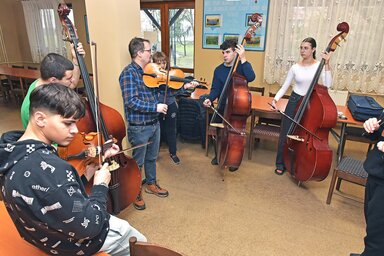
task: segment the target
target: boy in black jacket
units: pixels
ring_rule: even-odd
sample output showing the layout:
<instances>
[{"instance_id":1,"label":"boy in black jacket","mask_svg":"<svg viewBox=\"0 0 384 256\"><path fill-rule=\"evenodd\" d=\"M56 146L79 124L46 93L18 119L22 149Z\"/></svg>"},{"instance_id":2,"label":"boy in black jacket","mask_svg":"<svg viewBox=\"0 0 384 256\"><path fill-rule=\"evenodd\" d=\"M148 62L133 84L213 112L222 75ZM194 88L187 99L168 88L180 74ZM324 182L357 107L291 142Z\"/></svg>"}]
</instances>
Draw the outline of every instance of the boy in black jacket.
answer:
<instances>
[{"instance_id":1,"label":"boy in black jacket","mask_svg":"<svg viewBox=\"0 0 384 256\"><path fill-rule=\"evenodd\" d=\"M71 89L63 85L54 83L40 86L31 93L30 100L30 119L25 132L9 132L2 135L0 142L0 182L2 195L7 209L19 233L25 240L49 254L72 255L91 255L101 250L111 254L129 255L129 236L135 236L142 241L146 241L145 237L125 221L110 215L106 209L108 186L111 177L106 164L95 172L92 190L88 197L81 180L75 168L65 161L58 157L56 149L50 145L55 142L62 146L66 146L71 142L78 131L76 123L85 114L85 108L79 96ZM119 150L118 145L113 145L103 156L108 157L116 154Z\"/></svg>"},{"instance_id":2,"label":"boy in black jacket","mask_svg":"<svg viewBox=\"0 0 384 256\"><path fill-rule=\"evenodd\" d=\"M360 255L369 256L384 255L384 139L383 132L384 126L380 126L380 123L377 118L369 118L364 124L364 128L367 133L371 133L371 138L379 141L372 151L370 151L364 163L364 168L368 174L368 178L365 191L365 196L364 209L366 224L366 236L364 239L365 247L364 252Z\"/></svg>"}]
</instances>

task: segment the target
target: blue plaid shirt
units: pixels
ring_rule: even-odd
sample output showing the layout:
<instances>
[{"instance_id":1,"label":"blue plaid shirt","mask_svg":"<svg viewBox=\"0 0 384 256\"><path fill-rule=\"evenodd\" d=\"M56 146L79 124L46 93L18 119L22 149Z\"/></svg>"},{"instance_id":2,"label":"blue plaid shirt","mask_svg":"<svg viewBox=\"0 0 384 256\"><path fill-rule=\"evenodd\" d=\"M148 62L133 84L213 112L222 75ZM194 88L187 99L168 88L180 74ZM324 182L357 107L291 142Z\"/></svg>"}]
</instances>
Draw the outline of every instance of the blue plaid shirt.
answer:
<instances>
[{"instance_id":1,"label":"blue plaid shirt","mask_svg":"<svg viewBox=\"0 0 384 256\"><path fill-rule=\"evenodd\" d=\"M158 88L152 89L147 87L144 83L142 78L143 74L143 69L136 63L133 60L132 63L125 67L119 76L119 80L123 98L124 104L125 116L127 121L131 123L141 123L150 121L154 120L158 118L157 108L158 100Z\"/></svg>"}]
</instances>

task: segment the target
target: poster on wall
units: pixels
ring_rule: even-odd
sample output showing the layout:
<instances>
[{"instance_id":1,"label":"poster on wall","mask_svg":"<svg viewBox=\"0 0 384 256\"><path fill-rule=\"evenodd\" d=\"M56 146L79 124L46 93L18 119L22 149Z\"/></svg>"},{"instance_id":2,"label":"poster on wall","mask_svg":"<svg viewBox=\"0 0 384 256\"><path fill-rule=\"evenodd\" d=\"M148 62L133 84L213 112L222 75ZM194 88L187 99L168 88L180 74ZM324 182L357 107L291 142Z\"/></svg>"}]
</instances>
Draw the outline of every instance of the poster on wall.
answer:
<instances>
[{"instance_id":1,"label":"poster on wall","mask_svg":"<svg viewBox=\"0 0 384 256\"><path fill-rule=\"evenodd\" d=\"M265 51L265 43L266 37L269 0L204 0L203 29L203 48L212 49L218 49L224 40L233 38L237 40L241 43L245 33L250 26L255 25L251 18L254 13L259 13L262 17L262 25L256 29L255 33L245 45L246 50L261 51Z\"/></svg>"}]
</instances>

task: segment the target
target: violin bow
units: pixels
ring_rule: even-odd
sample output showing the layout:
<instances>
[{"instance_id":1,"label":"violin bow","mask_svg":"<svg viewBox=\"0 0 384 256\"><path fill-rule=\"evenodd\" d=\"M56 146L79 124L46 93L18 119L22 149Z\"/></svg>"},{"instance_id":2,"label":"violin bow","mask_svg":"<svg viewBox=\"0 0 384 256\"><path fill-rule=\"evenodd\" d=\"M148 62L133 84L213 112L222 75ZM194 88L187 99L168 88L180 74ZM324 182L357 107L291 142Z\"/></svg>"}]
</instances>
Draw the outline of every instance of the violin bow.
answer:
<instances>
[{"instance_id":1,"label":"violin bow","mask_svg":"<svg viewBox=\"0 0 384 256\"><path fill-rule=\"evenodd\" d=\"M167 70L166 85L165 90L164 99L163 103L166 104L166 100L168 91L169 84L168 86L169 80L170 64L170 57L168 57L167 64ZM165 120L166 116L166 114L163 114L163 120Z\"/></svg>"},{"instance_id":2,"label":"violin bow","mask_svg":"<svg viewBox=\"0 0 384 256\"><path fill-rule=\"evenodd\" d=\"M283 111L282 111L275 107L270 103L268 103L272 108L297 125L306 131L310 134L315 138L321 141L322 141L322 139L303 126L298 122L289 116ZM292 139L300 141L304 141L305 140L295 135L288 135L286 136Z\"/></svg>"},{"instance_id":3,"label":"violin bow","mask_svg":"<svg viewBox=\"0 0 384 256\"><path fill-rule=\"evenodd\" d=\"M92 45L94 49L94 73L93 73L95 76L94 80L95 96L93 100L94 100L94 106L99 106L95 108L96 110L96 121L95 119L96 131L99 135L100 134L99 121L99 112L98 112L100 108L98 97L99 93L98 73L97 62L97 43L93 41L91 41L91 52L92 50ZM102 136L98 136L98 144L102 146L101 137ZM102 163L103 161L101 154L99 154L99 163ZM105 149L103 149L103 151L104 153L107 149L111 147L113 143L112 143ZM107 146L107 142L112 140L107 140L109 141L105 142Z\"/></svg>"}]
</instances>

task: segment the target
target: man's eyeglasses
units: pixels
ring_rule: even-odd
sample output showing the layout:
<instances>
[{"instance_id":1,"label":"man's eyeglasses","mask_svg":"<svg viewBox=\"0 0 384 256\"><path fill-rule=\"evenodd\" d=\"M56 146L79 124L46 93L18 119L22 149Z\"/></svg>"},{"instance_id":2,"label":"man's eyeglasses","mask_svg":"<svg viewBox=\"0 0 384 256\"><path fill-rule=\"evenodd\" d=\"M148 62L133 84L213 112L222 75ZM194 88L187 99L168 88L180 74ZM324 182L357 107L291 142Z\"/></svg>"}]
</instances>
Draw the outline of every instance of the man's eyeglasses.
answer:
<instances>
[{"instance_id":1,"label":"man's eyeglasses","mask_svg":"<svg viewBox=\"0 0 384 256\"><path fill-rule=\"evenodd\" d=\"M150 49L143 49L143 51L148 51L150 54L152 50Z\"/></svg>"}]
</instances>

